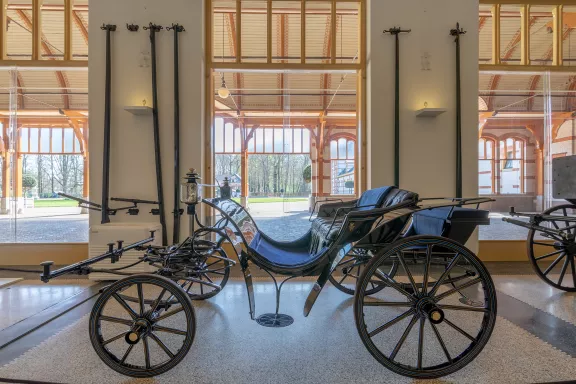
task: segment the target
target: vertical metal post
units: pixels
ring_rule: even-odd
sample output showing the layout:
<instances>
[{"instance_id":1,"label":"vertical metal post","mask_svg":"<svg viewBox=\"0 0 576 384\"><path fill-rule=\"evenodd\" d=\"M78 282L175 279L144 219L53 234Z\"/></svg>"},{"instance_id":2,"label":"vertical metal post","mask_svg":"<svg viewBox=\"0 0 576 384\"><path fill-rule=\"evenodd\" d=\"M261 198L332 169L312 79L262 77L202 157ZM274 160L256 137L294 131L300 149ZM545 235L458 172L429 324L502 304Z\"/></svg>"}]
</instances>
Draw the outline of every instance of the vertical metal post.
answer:
<instances>
[{"instance_id":1,"label":"vertical metal post","mask_svg":"<svg viewBox=\"0 0 576 384\"><path fill-rule=\"evenodd\" d=\"M103 155L103 170L102 193L102 197L101 224L109 223L109 182L110 160L110 141L111 129L110 125L111 121L111 42L111 32L116 31L116 25L106 24L101 27L101 29L106 31L106 43L105 65L106 69L105 82L105 101L104 124Z\"/></svg>"},{"instance_id":2,"label":"vertical metal post","mask_svg":"<svg viewBox=\"0 0 576 384\"><path fill-rule=\"evenodd\" d=\"M553 15L553 66L559 66L563 65L563 29L564 25L563 20L563 5L556 5L552 11Z\"/></svg>"},{"instance_id":3,"label":"vertical metal post","mask_svg":"<svg viewBox=\"0 0 576 384\"><path fill-rule=\"evenodd\" d=\"M460 36L466 33L460 26L458 22L455 29L450 30L450 35L455 37L456 49L456 197L461 199L463 193L462 188L462 116L461 105L461 73L460 50Z\"/></svg>"},{"instance_id":4,"label":"vertical metal post","mask_svg":"<svg viewBox=\"0 0 576 384\"><path fill-rule=\"evenodd\" d=\"M236 0L236 42L237 46L236 53L236 63L241 63L242 61L242 13L241 0ZM224 51L224 46L223 49Z\"/></svg>"},{"instance_id":5,"label":"vertical metal post","mask_svg":"<svg viewBox=\"0 0 576 384\"><path fill-rule=\"evenodd\" d=\"M174 217L173 230L173 243L175 244L179 242L180 227L180 218L181 214L180 205L180 145L180 127L179 104L179 52L178 33L185 31L184 27L178 24L172 24L172 26L167 28L167 30L174 30L174 192L174 208L173 213Z\"/></svg>"},{"instance_id":6,"label":"vertical metal post","mask_svg":"<svg viewBox=\"0 0 576 384\"><path fill-rule=\"evenodd\" d=\"M164 198L162 178L161 153L159 124L158 109L157 74L156 45L156 33L160 31L163 27L154 24L150 22L148 27L143 28L150 31L151 55L152 83L153 113L154 149L155 155L156 174L157 194L157 199L159 203L159 209L160 223L162 227L162 244L167 246L167 237L166 222L164 204Z\"/></svg>"},{"instance_id":7,"label":"vertical metal post","mask_svg":"<svg viewBox=\"0 0 576 384\"><path fill-rule=\"evenodd\" d=\"M387 30L383 33L389 33L395 37L395 150L394 173L394 185L398 187L400 186L400 68L399 33L408 33L412 30L403 30L399 27L394 27Z\"/></svg>"}]
</instances>

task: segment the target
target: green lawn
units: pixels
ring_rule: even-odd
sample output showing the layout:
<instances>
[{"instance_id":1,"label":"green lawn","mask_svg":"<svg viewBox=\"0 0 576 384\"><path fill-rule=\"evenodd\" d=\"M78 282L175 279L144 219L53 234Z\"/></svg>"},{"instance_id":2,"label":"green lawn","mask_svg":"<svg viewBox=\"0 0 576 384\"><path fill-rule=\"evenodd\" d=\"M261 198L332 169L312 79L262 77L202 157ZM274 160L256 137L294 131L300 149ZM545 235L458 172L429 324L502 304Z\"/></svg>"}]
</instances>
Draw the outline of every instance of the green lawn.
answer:
<instances>
[{"instance_id":1,"label":"green lawn","mask_svg":"<svg viewBox=\"0 0 576 384\"><path fill-rule=\"evenodd\" d=\"M257 198L248 198L249 204L258 203L272 203L285 202L289 202L308 201L308 198L286 198L286 199L275 197L268 198L264 197L261 197ZM239 203L240 203L240 198L233 198L233 200Z\"/></svg>"},{"instance_id":2,"label":"green lawn","mask_svg":"<svg viewBox=\"0 0 576 384\"><path fill-rule=\"evenodd\" d=\"M76 201L68 199L52 198L54 199L35 199L34 202L34 207L36 208L51 207L75 207L79 204Z\"/></svg>"}]
</instances>

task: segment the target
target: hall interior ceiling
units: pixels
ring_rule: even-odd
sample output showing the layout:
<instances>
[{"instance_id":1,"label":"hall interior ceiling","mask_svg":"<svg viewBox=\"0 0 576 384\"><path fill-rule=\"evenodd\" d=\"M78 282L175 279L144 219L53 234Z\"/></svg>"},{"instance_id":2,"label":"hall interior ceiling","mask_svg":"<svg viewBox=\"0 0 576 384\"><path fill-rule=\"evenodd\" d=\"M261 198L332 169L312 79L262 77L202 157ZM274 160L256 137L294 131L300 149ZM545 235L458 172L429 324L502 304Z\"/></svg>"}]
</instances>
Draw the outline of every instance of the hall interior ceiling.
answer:
<instances>
[{"instance_id":1,"label":"hall interior ceiling","mask_svg":"<svg viewBox=\"0 0 576 384\"><path fill-rule=\"evenodd\" d=\"M88 110L88 70L80 70L59 71L51 70L26 70L18 70L17 86L18 90L18 110L38 110L53 109ZM32 56L32 0L9 0L7 10L7 60L29 60ZM62 0L44 0L42 11L42 45L41 50L42 60L62 60L64 56L64 13ZM74 0L72 31L73 60L88 60L88 0ZM0 111L6 111L10 109L9 96L11 84L10 72L3 69L0 73Z\"/></svg>"}]
</instances>

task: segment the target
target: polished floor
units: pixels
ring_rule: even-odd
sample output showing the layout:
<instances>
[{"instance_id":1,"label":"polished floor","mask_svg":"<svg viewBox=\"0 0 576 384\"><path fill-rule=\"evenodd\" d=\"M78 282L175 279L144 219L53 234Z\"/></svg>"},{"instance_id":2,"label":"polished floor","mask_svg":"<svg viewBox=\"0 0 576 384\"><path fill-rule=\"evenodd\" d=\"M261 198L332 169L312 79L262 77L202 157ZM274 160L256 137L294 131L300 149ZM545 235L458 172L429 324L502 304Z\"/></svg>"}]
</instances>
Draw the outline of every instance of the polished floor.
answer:
<instances>
[{"instance_id":1,"label":"polished floor","mask_svg":"<svg viewBox=\"0 0 576 384\"><path fill-rule=\"evenodd\" d=\"M54 335L38 342L37 346L6 362L2 355L4 351L0 351L0 377L66 383L179 383L183 382L206 383L399 383L412 382L387 370L376 362L365 349L357 334L352 311L353 299L329 285L322 292L308 319L302 316L303 303L312 285L312 280L298 280L287 283L283 290L281 310L295 317L294 325L281 329L270 329L259 326L249 318L245 287L239 279L233 279L221 293L210 300L195 303L198 328L193 347L183 362L171 371L157 378L145 380L129 379L113 372L98 359L88 340L86 314L91 306L85 305L84 314L79 313L74 321ZM490 341L482 353L469 365L460 371L435 382L482 383L541 383L576 379L576 294L562 292L549 287L532 274L523 262L516 265L489 265L499 294L499 303L497 325ZM273 310L274 302L273 284L257 278L256 285L256 312L260 314ZM512 268L519 274L508 275Z\"/></svg>"}]
</instances>

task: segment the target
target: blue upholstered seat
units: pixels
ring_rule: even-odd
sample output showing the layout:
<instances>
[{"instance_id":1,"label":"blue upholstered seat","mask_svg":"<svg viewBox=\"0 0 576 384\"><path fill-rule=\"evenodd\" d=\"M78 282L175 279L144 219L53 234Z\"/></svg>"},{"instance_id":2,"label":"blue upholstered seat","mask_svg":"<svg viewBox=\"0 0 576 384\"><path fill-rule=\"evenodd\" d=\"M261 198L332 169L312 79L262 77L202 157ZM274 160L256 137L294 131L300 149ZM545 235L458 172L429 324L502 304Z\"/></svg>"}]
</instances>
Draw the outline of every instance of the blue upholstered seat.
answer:
<instances>
[{"instance_id":1,"label":"blue upholstered seat","mask_svg":"<svg viewBox=\"0 0 576 384\"><path fill-rule=\"evenodd\" d=\"M358 202L357 206L359 211L374 209L382 206L384 200L390 191L394 187L386 186L382 187L365 191L361 196Z\"/></svg>"},{"instance_id":2,"label":"blue upholstered seat","mask_svg":"<svg viewBox=\"0 0 576 384\"><path fill-rule=\"evenodd\" d=\"M311 255L309 252L309 247L307 243L303 243L300 245L287 247L287 244L277 243L265 237L259 231L249 245L252 251L257 253L261 257L277 265L285 267L293 267L302 266L312 262L322 255L325 249L321 249L320 252Z\"/></svg>"}]
</instances>

